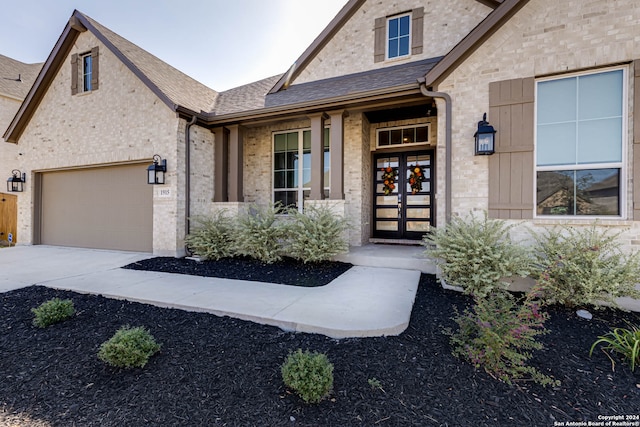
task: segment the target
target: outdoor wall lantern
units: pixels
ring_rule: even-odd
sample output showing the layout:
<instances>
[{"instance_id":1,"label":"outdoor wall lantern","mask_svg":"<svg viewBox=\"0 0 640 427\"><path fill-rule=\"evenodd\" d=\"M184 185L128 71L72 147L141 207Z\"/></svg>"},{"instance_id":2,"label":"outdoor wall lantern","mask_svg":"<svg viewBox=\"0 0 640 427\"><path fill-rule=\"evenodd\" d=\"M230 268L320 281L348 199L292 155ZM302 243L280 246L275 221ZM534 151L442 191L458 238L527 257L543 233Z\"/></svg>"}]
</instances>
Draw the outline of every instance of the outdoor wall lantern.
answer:
<instances>
[{"instance_id":1,"label":"outdoor wall lantern","mask_svg":"<svg viewBox=\"0 0 640 427\"><path fill-rule=\"evenodd\" d=\"M166 163L166 159L161 159L161 157L157 154L153 156L153 164L147 168L148 174L148 184L164 184L165 182Z\"/></svg>"},{"instance_id":2,"label":"outdoor wall lantern","mask_svg":"<svg viewBox=\"0 0 640 427\"><path fill-rule=\"evenodd\" d=\"M475 138L475 155L492 155L495 151L495 135L496 131L486 120L486 113L484 113L482 121L478 122L478 126L477 131L474 136Z\"/></svg>"},{"instance_id":3,"label":"outdoor wall lantern","mask_svg":"<svg viewBox=\"0 0 640 427\"><path fill-rule=\"evenodd\" d=\"M22 173L18 170L12 170L12 176L7 179L7 192L23 192L24 187L23 186L26 181L26 174Z\"/></svg>"}]
</instances>

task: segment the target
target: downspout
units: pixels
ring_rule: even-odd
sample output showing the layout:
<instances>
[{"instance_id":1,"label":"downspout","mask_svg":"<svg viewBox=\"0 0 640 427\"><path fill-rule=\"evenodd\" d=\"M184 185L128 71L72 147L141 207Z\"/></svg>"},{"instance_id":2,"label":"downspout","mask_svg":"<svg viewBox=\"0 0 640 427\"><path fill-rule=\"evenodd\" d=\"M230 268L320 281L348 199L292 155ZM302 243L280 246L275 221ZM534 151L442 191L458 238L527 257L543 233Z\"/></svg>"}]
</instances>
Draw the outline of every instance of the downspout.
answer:
<instances>
[{"instance_id":1,"label":"downspout","mask_svg":"<svg viewBox=\"0 0 640 427\"><path fill-rule=\"evenodd\" d=\"M445 184L445 220L447 224L450 223L452 212L451 205L452 207L452 100L449 94L442 92L433 91L426 87L426 81L424 77L418 79L421 93L426 97L439 98L445 100Z\"/></svg>"},{"instance_id":2,"label":"downspout","mask_svg":"<svg viewBox=\"0 0 640 427\"><path fill-rule=\"evenodd\" d=\"M196 115L193 115L190 121L186 123L185 130L185 199L185 238L190 232L190 174L191 170L190 163L190 130L191 126L195 123L197 118ZM185 253L189 256L189 251L185 244Z\"/></svg>"}]
</instances>

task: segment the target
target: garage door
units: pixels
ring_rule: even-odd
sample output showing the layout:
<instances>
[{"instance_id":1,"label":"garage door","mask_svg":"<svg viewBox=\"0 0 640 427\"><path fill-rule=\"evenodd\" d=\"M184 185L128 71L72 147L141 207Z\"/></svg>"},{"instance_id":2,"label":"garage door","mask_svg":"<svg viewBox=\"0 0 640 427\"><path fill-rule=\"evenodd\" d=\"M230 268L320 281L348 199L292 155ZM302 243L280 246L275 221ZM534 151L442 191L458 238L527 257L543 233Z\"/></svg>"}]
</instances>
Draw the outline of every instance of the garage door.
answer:
<instances>
[{"instance_id":1,"label":"garage door","mask_svg":"<svg viewBox=\"0 0 640 427\"><path fill-rule=\"evenodd\" d=\"M152 252L153 220L153 210L152 206L153 186L146 184L146 164L131 165L49 172L42 174L40 186L40 240L41 244L106 249Z\"/></svg>"}]
</instances>

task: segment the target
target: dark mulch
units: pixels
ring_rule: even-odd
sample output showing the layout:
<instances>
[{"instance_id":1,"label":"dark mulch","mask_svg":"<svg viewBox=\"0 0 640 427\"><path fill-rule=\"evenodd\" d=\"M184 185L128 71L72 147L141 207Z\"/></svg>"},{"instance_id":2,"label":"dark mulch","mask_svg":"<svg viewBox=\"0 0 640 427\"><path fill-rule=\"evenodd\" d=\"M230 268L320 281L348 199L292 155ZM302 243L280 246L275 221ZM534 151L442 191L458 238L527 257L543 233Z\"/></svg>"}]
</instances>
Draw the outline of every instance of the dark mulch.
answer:
<instances>
[{"instance_id":1,"label":"dark mulch","mask_svg":"<svg viewBox=\"0 0 640 427\"><path fill-rule=\"evenodd\" d=\"M469 301L465 296L439 288L433 277L423 274L408 329L398 337L335 340L319 335L283 332L277 328L233 319L37 287L30 287L0 295L0 404L8 413L19 414L26 426L43 419L56 426L223 426L553 426L555 421L598 421L598 416L638 414L640 395L640 370L633 374L627 365L619 362L613 372L608 358L598 350L591 359L588 354L591 343L611 327L623 325L625 320L640 324L640 314L608 310L596 312L593 321L582 320L565 308L553 308L547 325L551 333L543 337L547 349L536 352L532 365L562 381L560 388L544 388L528 381L509 386L453 357L443 328L456 326L450 319L453 306L462 309ZM279 369L287 354L299 348L325 352L335 366L335 385L330 398L317 405L307 405L284 388ZM97 348L123 324L147 326L163 347L144 369L121 371L105 365L96 358ZM42 330L34 327L29 309L53 297L72 298L78 311L76 318ZM367 380L377 378L385 391L371 388Z\"/></svg>"},{"instance_id":2,"label":"dark mulch","mask_svg":"<svg viewBox=\"0 0 640 427\"><path fill-rule=\"evenodd\" d=\"M129 264L123 268L138 270L148 270L172 273L187 274L208 277L214 277L282 284L309 287L323 286L329 283L352 267L352 264L333 261L316 262L304 264L290 258L284 258L280 261L269 264L248 257L226 258L220 260L200 262L184 258L166 257L156 257Z\"/></svg>"}]
</instances>

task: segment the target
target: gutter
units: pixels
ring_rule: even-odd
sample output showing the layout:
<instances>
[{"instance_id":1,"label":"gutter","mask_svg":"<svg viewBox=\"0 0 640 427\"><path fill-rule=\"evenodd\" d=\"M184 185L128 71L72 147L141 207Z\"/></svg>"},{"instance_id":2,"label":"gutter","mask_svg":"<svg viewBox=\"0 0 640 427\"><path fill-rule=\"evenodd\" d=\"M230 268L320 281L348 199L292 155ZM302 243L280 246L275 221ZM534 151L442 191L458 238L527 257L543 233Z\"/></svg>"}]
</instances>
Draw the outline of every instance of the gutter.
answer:
<instances>
[{"instance_id":1,"label":"gutter","mask_svg":"<svg viewBox=\"0 0 640 427\"><path fill-rule=\"evenodd\" d=\"M451 222L452 211L451 207L452 203L452 100L449 94L442 92L433 91L426 86L426 79L424 77L418 79L421 93L426 97L439 98L445 100L445 184L445 221L447 224Z\"/></svg>"},{"instance_id":2,"label":"gutter","mask_svg":"<svg viewBox=\"0 0 640 427\"><path fill-rule=\"evenodd\" d=\"M190 232L190 170L190 141L191 143L190 134L190 129L192 125L196 122L198 116L193 115L190 121L188 121L185 127L185 197L185 238ZM189 251L185 244L185 251L188 256Z\"/></svg>"}]
</instances>

